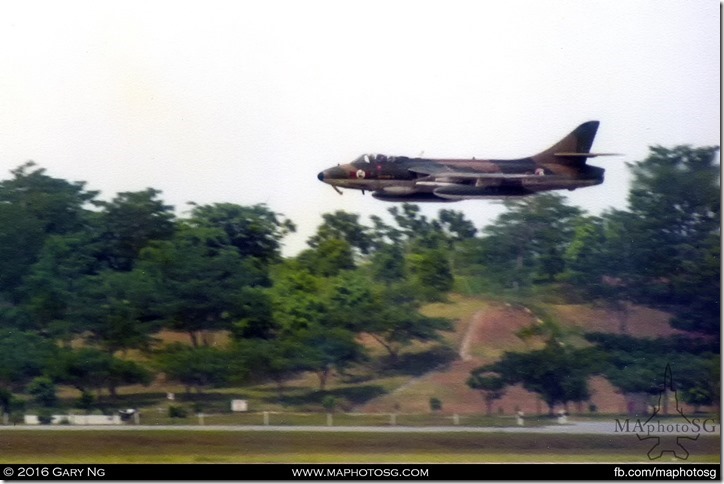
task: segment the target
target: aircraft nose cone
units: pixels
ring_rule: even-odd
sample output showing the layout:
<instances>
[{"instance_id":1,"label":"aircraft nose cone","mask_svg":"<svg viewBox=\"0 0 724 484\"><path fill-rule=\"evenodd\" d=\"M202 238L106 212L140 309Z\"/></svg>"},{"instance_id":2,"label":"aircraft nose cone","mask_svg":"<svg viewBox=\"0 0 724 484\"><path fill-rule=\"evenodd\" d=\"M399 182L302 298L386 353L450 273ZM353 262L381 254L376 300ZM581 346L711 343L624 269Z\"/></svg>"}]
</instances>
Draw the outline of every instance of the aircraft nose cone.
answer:
<instances>
[{"instance_id":1,"label":"aircraft nose cone","mask_svg":"<svg viewBox=\"0 0 724 484\"><path fill-rule=\"evenodd\" d=\"M324 181L325 175L324 177L324 172L320 172L317 177L319 181Z\"/></svg>"}]
</instances>

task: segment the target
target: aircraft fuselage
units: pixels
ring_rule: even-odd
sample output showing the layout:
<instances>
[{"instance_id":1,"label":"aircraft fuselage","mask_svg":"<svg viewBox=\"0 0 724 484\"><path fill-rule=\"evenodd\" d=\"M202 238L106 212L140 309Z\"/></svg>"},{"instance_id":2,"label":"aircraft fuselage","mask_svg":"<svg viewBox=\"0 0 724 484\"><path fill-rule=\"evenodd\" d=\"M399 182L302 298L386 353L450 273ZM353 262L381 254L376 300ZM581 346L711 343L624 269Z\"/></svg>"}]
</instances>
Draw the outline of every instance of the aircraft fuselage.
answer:
<instances>
[{"instance_id":1,"label":"aircraft fuselage","mask_svg":"<svg viewBox=\"0 0 724 484\"><path fill-rule=\"evenodd\" d=\"M349 163L342 164L326 169L318 174L318 180L336 187L370 191L376 199L391 201L429 201L448 202L469 199L496 199L526 196L545 191L565 189L569 190L601 184L604 180L604 169L586 164L587 157L601 156L589 152L599 122L592 121L583 124L555 145L542 153L526 158L506 160L413 158L404 156L364 155Z\"/></svg>"}]
</instances>

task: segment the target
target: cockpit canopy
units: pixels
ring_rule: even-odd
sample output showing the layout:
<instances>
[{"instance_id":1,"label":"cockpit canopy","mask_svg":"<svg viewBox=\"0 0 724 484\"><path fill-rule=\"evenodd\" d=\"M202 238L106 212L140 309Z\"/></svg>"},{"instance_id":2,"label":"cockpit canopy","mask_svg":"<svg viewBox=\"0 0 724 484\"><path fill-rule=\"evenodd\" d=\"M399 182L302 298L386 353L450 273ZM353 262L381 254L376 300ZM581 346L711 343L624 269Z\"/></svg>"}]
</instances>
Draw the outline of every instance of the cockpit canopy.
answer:
<instances>
[{"instance_id":1,"label":"cockpit canopy","mask_svg":"<svg viewBox=\"0 0 724 484\"><path fill-rule=\"evenodd\" d=\"M378 163L395 162L397 157L391 156L387 156L383 154L363 154L353 162L356 163Z\"/></svg>"}]
</instances>

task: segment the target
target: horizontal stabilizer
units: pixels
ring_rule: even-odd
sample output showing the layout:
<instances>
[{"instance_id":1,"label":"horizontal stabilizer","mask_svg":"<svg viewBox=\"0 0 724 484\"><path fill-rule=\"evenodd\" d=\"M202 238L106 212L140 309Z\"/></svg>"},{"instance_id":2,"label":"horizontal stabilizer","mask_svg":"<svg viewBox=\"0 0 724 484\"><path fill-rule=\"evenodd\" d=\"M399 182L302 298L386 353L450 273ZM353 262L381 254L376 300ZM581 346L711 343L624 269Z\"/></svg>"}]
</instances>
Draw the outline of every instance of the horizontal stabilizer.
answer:
<instances>
[{"instance_id":1,"label":"horizontal stabilizer","mask_svg":"<svg viewBox=\"0 0 724 484\"><path fill-rule=\"evenodd\" d=\"M566 157L589 157L589 158L601 156L622 156L618 153L588 153L566 152L556 152L553 156Z\"/></svg>"}]
</instances>

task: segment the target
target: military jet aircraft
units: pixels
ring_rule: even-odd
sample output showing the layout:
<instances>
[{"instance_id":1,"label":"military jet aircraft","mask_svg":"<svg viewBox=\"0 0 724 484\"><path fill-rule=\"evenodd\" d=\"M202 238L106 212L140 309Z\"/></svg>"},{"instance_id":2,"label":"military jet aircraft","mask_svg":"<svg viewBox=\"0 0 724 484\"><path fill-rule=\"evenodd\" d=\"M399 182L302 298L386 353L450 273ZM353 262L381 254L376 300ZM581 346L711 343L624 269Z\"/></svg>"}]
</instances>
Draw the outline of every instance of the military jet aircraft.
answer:
<instances>
[{"instance_id":1,"label":"military jet aircraft","mask_svg":"<svg viewBox=\"0 0 724 484\"><path fill-rule=\"evenodd\" d=\"M350 163L338 165L318 173L318 180L331 185L341 194L338 187L371 191L374 198L387 201L412 202L451 202L469 199L496 199L517 198L546 191L566 189L571 190L601 184L604 180L604 169L586 164L587 158L614 155L614 153L591 153L590 149L599 125L599 121L590 121L582 124L553 146L538 154L525 158L505 160L467 159L435 159L365 154Z\"/></svg>"}]
</instances>

